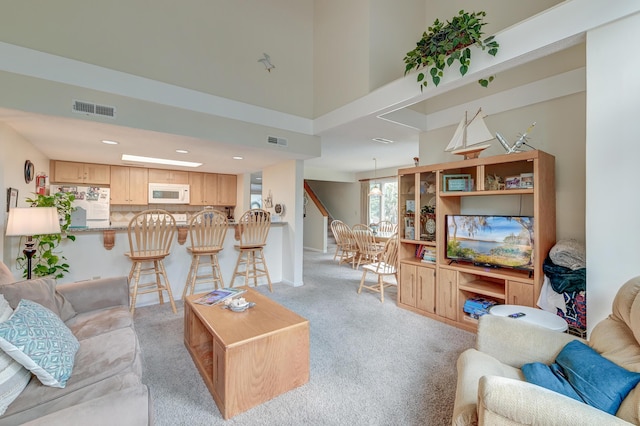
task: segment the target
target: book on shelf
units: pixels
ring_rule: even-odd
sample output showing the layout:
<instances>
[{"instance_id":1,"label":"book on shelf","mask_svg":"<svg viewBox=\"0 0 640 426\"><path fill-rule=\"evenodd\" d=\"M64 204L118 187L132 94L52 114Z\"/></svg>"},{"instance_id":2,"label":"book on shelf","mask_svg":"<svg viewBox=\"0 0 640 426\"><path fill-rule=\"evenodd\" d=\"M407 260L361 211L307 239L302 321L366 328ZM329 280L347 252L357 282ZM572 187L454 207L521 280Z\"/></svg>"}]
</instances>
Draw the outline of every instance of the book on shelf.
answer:
<instances>
[{"instance_id":1,"label":"book on shelf","mask_svg":"<svg viewBox=\"0 0 640 426\"><path fill-rule=\"evenodd\" d=\"M416 246L415 257L425 263L435 263L436 259L436 255L435 250L433 247L420 244Z\"/></svg>"},{"instance_id":2,"label":"book on shelf","mask_svg":"<svg viewBox=\"0 0 640 426\"><path fill-rule=\"evenodd\" d=\"M202 296L194 301L194 303L210 306L215 305L227 299L232 298L246 292L246 289L234 288L223 288L214 290Z\"/></svg>"}]
</instances>

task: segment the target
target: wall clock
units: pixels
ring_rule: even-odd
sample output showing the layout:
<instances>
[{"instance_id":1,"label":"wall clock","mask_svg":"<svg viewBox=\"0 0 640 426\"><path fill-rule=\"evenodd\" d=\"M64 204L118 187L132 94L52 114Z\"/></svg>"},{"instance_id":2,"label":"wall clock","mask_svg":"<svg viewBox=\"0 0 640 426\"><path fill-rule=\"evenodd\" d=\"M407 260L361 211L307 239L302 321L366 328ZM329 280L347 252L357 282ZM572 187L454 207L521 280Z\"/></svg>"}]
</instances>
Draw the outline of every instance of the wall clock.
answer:
<instances>
[{"instance_id":1,"label":"wall clock","mask_svg":"<svg viewBox=\"0 0 640 426\"><path fill-rule=\"evenodd\" d=\"M29 183L33 180L34 176L34 165L30 160L26 160L25 162L24 169L24 178L26 183Z\"/></svg>"}]
</instances>

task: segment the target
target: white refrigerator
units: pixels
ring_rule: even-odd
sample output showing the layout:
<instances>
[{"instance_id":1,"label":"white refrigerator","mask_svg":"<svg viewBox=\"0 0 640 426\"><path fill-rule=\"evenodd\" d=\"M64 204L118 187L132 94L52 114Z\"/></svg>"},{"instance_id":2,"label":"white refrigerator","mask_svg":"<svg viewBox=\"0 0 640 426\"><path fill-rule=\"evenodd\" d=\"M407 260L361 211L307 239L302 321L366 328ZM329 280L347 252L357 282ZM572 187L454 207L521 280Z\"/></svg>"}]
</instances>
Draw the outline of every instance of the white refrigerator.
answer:
<instances>
[{"instance_id":1,"label":"white refrigerator","mask_svg":"<svg viewBox=\"0 0 640 426\"><path fill-rule=\"evenodd\" d=\"M72 193L76 196L73 205L76 209L71 216L71 228L104 228L110 226L110 188L91 186L67 185L62 185L51 188L57 192L65 192Z\"/></svg>"}]
</instances>

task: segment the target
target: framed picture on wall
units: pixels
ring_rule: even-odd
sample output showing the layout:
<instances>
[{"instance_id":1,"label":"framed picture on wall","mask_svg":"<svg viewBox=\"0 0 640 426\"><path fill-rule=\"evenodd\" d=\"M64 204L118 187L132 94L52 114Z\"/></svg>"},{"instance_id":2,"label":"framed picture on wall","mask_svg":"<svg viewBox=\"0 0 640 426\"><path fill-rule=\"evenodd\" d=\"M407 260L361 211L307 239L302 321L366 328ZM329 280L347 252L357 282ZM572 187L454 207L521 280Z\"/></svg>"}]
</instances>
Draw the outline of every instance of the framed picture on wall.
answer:
<instances>
[{"instance_id":1,"label":"framed picture on wall","mask_svg":"<svg viewBox=\"0 0 640 426\"><path fill-rule=\"evenodd\" d=\"M6 211L9 212L9 209L13 207L17 207L18 193L18 189L14 188L8 188L7 191L7 206Z\"/></svg>"}]
</instances>

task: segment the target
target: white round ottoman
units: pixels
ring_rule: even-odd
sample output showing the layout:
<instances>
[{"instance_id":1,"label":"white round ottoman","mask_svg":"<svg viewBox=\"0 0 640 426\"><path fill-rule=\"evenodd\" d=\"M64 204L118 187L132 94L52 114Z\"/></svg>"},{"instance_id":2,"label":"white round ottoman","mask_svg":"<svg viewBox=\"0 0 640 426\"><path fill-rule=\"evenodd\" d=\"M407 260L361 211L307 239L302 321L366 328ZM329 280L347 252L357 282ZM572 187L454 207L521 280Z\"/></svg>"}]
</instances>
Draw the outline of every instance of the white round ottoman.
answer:
<instances>
[{"instance_id":1,"label":"white round ottoman","mask_svg":"<svg viewBox=\"0 0 640 426\"><path fill-rule=\"evenodd\" d=\"M515 313L524 313L525 315L512 320L526 322L560 332L564 332L568 329L568 325L564 319L552 313L539 309L526 306L501 304L503 305L496 305L490 308L489 312L491 315L504 316L508 316Z\"/></svg>"}]
</instances>

